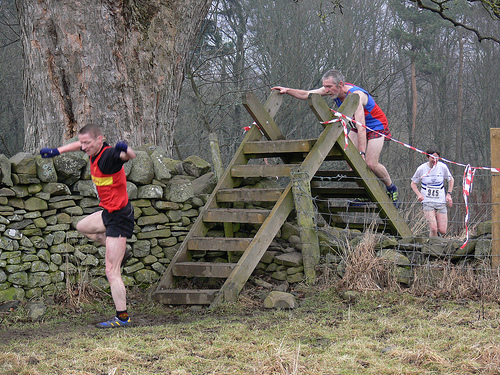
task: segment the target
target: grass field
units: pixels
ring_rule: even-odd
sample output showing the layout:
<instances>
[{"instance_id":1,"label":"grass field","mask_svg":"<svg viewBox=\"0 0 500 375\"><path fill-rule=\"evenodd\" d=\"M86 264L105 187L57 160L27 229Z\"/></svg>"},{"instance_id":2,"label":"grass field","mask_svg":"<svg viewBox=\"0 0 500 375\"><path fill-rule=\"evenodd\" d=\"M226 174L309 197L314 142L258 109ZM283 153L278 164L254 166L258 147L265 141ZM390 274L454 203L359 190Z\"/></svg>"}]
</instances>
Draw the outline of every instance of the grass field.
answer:
<instances>
[{"instance_id":1,"label":"grass field","mask_svg":"<svg viewBox=\"0 0 500 375\"><path fill-rule=\"evenodd\" d=\"M361 291L346 293L334 287L313 287L299 286L294 290L300 306L293 310L266 310L258 296L266 294L254 285L248 287L237 304L225 304L213 310L163 306L148 301L144 291L135 290L130 293L130 310L134 323L134 327L109 330L94 329L94 323L110 317L112 303L108 296L94 295L78 302L65 298L54 300L42 321L31 322L22 306L14 311L2 313L0 333L0 374L9 374L272 374L500 374L500 339L499 330L500 308L497 302L480 299L450 300L414 295L408 291Z\"/></svg>"},{"instance_id":2,"label":"grass field","mask_svg":"<svg viewBox=\"0 0 500 375\"><path fill-rule=\"evenodd\" d=\"M151 301L146 290L137 289L129 290L128 303L133 327L107 330L95 328L95 323L109 319L114 313L110 296L90 288L88 284L69 285L65 292L45 302L48 308L42 320L31 322L25 302L12 311L0 312L0 375L50 374L73 375L164 374L378 374L500 374L500 278L497 272L459 267L445 261L433 263L432 269L415 270L413 284L408 288L402 288L395 280L392 265L374 255L373 242L368 235L346 258L345 272L341 280L334 269L326 265L319 268L317 282L312 286L294 284L287 290L296 296L298 308L292 310L264 309L263 299L269 291L249 280L237 303L220 305L213 310L197 307L172 307L160 305Z\"/></svg>"}]
</instances>

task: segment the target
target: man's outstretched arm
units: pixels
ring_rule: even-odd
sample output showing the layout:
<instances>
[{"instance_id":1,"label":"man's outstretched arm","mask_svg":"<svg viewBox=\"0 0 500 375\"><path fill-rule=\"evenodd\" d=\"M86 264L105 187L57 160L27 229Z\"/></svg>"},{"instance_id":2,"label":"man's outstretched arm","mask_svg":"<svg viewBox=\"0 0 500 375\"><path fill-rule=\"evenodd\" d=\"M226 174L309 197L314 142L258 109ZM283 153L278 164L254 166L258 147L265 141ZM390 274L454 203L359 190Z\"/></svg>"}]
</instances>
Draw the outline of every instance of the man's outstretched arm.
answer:
<instances>
[{"instance_id":1,"label":"man's outstretched arm","mask_svg":"<svg viewBox=\"0 0 500 375\"><path fill-rule=\"evenodd\" d=\"M280 86L276 86L270 89L280 91L281 94L287 94L295 98L302 100L306 100L311 93L316 93L322 96L326 95L326 90L322 87L317 89L309 90L296 89Z\"/></svg>"},{"instance_id":2,"label":"man's outstretched arm","mask_svg":"<svg viewBox=\"0 0 500 375\"><path fill-rule=\"evenodd\" d=\"M76 141L59 147L57 148L42 148L40 151L41 156L44 158L49 158L54 157L66 152L79 151L81 150L81 145L80 141Z\"/></svg>"}]
</instances>

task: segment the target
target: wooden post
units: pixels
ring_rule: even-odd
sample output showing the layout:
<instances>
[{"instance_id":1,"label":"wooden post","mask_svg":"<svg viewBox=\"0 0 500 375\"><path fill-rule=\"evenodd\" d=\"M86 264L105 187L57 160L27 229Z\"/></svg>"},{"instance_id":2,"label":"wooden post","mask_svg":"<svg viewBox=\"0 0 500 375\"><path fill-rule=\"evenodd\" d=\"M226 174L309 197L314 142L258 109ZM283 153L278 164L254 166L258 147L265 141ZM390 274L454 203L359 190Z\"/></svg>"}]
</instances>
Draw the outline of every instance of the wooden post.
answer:
<instances>
[{"instance_id":1,"label":"wooden post","mask_svg":"<svg viewBox=\"0 0 500 375\"><path fill-rule=\"evenodd\" d=\"M214 171L216 175L217 181L219 181L224 171L221 158L219 145L218 140L216 133L212 132L210 133L209 134L209 141L211 152Z\"/></svg>"},{"instance_id":2,"label":"wooden post","mask_svg":"<svg viewBox=\"0 0 500 375\"><path fill-rule=\"evenodd\" d=\"M492 269L498 268L500 264L500 173L492 172L491 182L492 190L492 194L491 198L492 204L492 252L491 265ZM491 167L500 168L500 128L491 128L490 131L491 155Z\"/></svg>"},{"instance_id":3,"label":"wooden post","mask_svg":"<svg viewBox=\"0 0 500 375\"><path fill-rule=\"evenodd\" d=\"M320 254L318 236L314 228L314 207L312 199L310 184L310 179L307 173L298 168L291 173L292 181L292 189L297 215L297 220L299 227L302 246L302 252L305 278L308 284L314 283L316 277L315 268L319 262Z\"/></svg>"},{"instance_id":4,"label":"wooden post","mask_svg":"<svg viewBox=\"0 0 500 375\"><path fill-rule=\"evenodd\" d=\"M218 183L224 172L222 164L217 134L212 131L209 135L209 141L212 157L212 159L214 170L216 177ZM224 229L225 237L234 237L234 232L233 223L229 222L225 222L223 225ZM233 252L228 252L228 260L230 263L233 257Z\"/></svg>"}]
</instances>

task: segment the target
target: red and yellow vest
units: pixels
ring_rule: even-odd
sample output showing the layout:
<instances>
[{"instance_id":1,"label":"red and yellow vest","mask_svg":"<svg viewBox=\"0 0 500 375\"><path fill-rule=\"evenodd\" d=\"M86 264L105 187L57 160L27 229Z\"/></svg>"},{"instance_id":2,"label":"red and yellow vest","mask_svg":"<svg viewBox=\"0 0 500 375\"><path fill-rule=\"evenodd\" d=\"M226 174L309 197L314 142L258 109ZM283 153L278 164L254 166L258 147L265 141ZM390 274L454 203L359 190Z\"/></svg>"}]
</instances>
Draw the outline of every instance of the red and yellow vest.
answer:
<instances>
[{"instance_id":1,"label":"red and yellow vest","mask_svg":"<svg viewBox=\"0 0 500 375\"><path fill-rule=\"evenodd\" d=\"M101 157L104 150L110 148L110 146L105 146L96 157L94 161L90 160L90 168L92 179L96 187L100 202L99 206L101 206L109 212L113 212L122 208L128 203L126 176L123 166L119 171L113 174L105 174L101 172L98 166L98 162Z\"/></svg>"}]
</instances>

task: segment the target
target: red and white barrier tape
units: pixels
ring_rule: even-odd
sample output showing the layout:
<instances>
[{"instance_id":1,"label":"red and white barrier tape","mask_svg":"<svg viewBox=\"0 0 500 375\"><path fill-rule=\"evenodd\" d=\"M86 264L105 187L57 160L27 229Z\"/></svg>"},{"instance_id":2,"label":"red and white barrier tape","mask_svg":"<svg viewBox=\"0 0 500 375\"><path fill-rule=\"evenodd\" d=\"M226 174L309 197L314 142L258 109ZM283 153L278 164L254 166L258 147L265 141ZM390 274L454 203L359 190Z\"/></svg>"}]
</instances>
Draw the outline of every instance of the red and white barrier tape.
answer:
<instances>
[{"instance_id":1,"label":"red and white barrier tape","mask_svg":"<svg viewBox=\"0 0 500 375\"><path fill-rule=\"evenodd\" d=\"M246 126L243 128L244 132L245 132L249 131L251 128L251 126ZM257 126L257 127L261 132L262 134L262 130L261 129L256 122L253 122L252 126L253 125Z\"/></svg>"},{"instance_id":2,"label":"red and white barrier tape","mask_svg":"<svg viewBox=\"0 0 500 375\"><path fill-rule=\"evenodd\" d=\"M468 197L470 196L470 192L472 188L473 181L476 169L471 168L470 165L467 165L464 172L463 181L463 195L466 209L465 222L466 235L466 239L464 243L459 249L463 249L467 244L469 240L469 236L468 223L469 216Z\"/></svg>"},{"instance_id":3,"label":"red and white barrier tape","mask_svg":"<svg viewBox=\"0 0 500 375\"><path fill-rule=\"evenodd\" d=\"M360 126L362 126L369 130L374 132L390 140L400 144L410 149L430 157L426 152L415 147L397 140L391 137L374 130L367 126L347 116L346 116L339 112L332 110L333 114L338 117L342 118L345 120L350 121ZM489 167L472 167L468 166L471 168L477 170L477 169L484 170L491 170L489 171L500 173L500 169ZM468 165L459 163L440 157L440 160L443 160L445 162L465 167ZM338 119L334 119L329 121L321 123L326 124L336 122L338 122Z\"/></svg>"},{"instance_id":4,"label":"red and white barrier tape","mask_svg":"<svg viewBox=\"0 0 500 375\"><path fill-rule=\"evenodd\" d=\"M440 159L448 163L465 167L463 182L463 193L466 211L465 220L466 236L466 240L460 249L463 249L467 244L469 240L468 224L469 216L468 198L472 189L472 183L476 170L490 170L488 171L499 173L500 169L489 167L471 167L469 163L467 165L460 163L451 161L447 159L440 157ZM397 140L370 128L367 126L339 112L332 110L333 114L339 118L343 118L344 120L343 125L346 121L350 121L356 124L364 127L390 140L403 145L403 146L427 156L431 156L422 150ZM323 124L338 122L338 118L325 122Z\"/></svg>"},{"instance_id":5,"label":"red and white barrier tape","mask_svg":"<svg viewBox=\"0 0 500 375\"><path fill-rule=\"evenodd\" d=\"M344 150L348 147L348 134L349 132L347 128L347 124L344 118L340 117L337 118L325 123L325 124L337 122L341 122L341 123L343 127L345 143Z\"/></svg>"}]
</instances>

